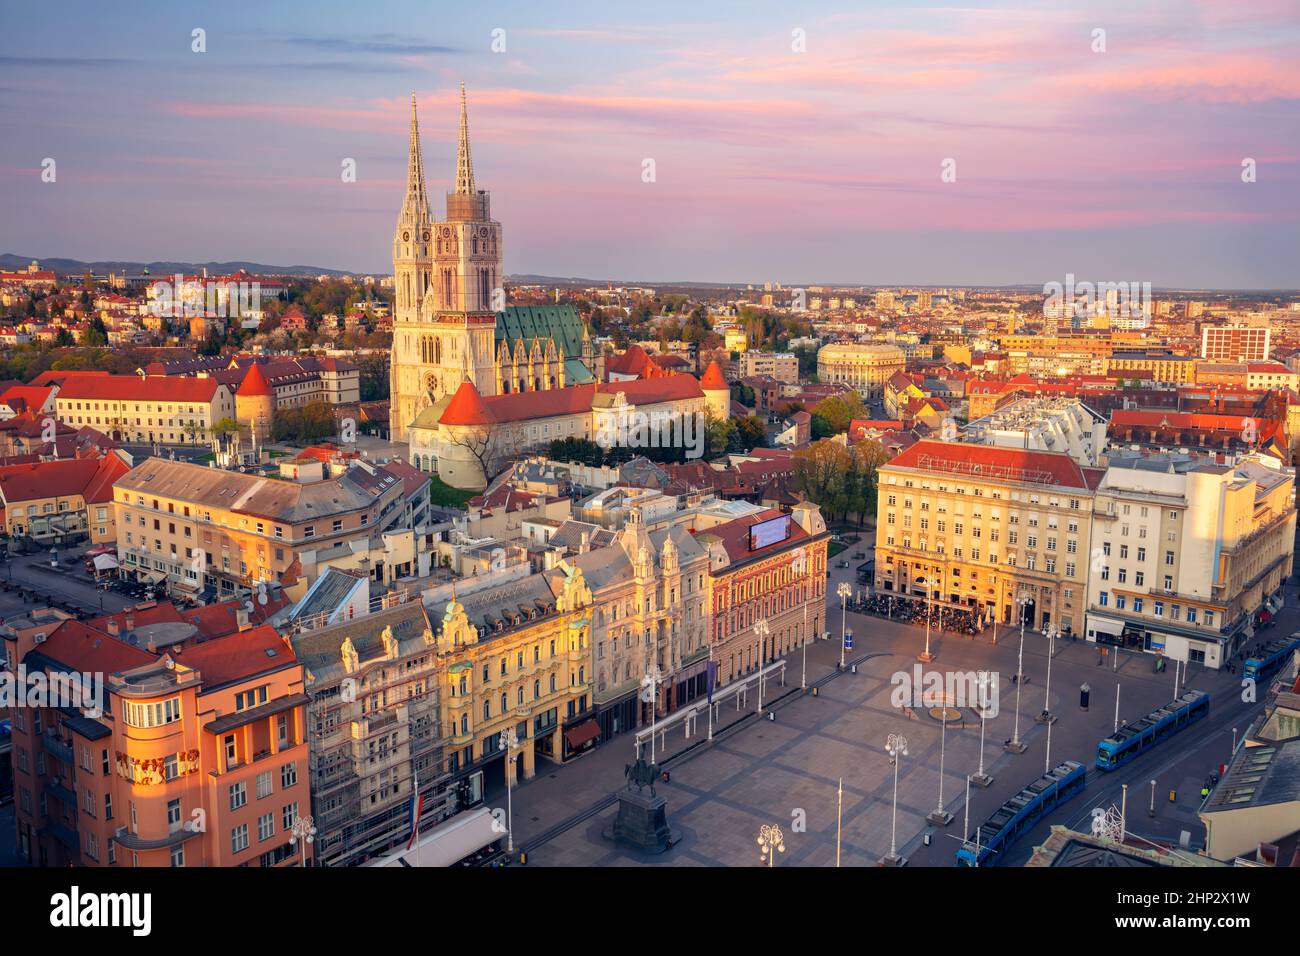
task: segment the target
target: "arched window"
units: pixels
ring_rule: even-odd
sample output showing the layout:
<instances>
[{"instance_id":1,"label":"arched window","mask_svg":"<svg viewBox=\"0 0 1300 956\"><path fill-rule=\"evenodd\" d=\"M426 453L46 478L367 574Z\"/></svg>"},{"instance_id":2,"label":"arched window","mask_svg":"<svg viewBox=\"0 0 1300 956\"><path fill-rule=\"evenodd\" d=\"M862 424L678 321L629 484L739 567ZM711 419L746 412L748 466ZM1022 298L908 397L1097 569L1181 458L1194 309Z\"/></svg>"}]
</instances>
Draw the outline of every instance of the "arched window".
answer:
<instances>
[{"instance_id":1,"label":"arched window","mask_svg":"<svg viewBox=\"0 0 1300 956\"><path fill-rule=\"evenodd\" d=\"M517 689L517 702L520 706L524 704L524 689L521 684Z\"/></svg>"},{"instance_id":2,"label":"arched window","mask_svg":"<svg viewBox=\"0 0 1300 956\"><path fill-rule=\"evenodd\" d=\"M467 714L462 714L460 718L460 731L462 735L468 733L468 719Z\"/></svg>"},{"instance_id":3,"label":"arched window","mask_svg":"<svg viewBox=\"0 0 1300 956\"><path fill-rule=\"evenodd\" d=\"M550 676L550 691L553 692L556 690L556 676L553 672Z\"/></svg>"},{"instance_id":4,"label":"arched window","mask_svg":"<svg viewBox=\"0 0 1300 956\"><path fill-rule=\"evenodd\" d=\"M541 685L540 680L534 680L534 699L538 699L540 696L540 687Z\"/></svg>"},{"instance_id":5,"label":"arched window","mask_svg":"<svg viewBox=\"0 0 1300 956\"><path fill-rule=\"evenodd\" d=\"M488 720L490 717L490 701L484 699L483 706L483 716L484 720Z\"/></svg>"},{"instance_id":6,"label":"arched window","mask_svg":"<svg viewBox=\"0 0 1300 956\"><path fill-rule=\"evenodd\" d=\"M504 691L501 696L501 711L503 715L508 708L508 696Z\"/></svg>"}]
</instances>

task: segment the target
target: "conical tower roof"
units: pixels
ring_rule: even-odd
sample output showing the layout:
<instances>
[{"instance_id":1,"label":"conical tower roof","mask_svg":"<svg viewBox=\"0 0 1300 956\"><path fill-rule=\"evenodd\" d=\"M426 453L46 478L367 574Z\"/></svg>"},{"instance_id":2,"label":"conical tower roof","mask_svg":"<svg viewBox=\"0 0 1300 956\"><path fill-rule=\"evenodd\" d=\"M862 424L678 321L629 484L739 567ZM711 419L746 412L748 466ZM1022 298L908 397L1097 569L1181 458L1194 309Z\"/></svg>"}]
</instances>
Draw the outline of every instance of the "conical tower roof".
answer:
<instances>
[{"instance_id":1,"label":"conical tower roof","mask_svg":"<svg viewBox=\"0 0 1300 956\"><path fill-rule=\"evenodd\" d=\"M712 360L709 364L705 372L700 381L701 388L704 390L729 390L730 386L728 385L716 360Z\"/></svg>"},{"instance_id":2,"label":"conical tower roof","mask_svg":"<svg viewBox=\"0 0 1300 956\"><path fill-rule=\"evenodd\" d=\"M274 391L261 370L259 363L253 362L236 392L237 396L250 397L274 396Z\"/></svg>"},{"instance_id":3,"label":"conical tower roof","mask_svg":"<svg viewBox=\"0 0 1300 956\"><path fill-rule=\"evenodd\" d=\"M440 424L456 426L481 425L490 424L493 419L474 384L466 380L459 387L439 419Z\"/></svg>"}]
</instances>

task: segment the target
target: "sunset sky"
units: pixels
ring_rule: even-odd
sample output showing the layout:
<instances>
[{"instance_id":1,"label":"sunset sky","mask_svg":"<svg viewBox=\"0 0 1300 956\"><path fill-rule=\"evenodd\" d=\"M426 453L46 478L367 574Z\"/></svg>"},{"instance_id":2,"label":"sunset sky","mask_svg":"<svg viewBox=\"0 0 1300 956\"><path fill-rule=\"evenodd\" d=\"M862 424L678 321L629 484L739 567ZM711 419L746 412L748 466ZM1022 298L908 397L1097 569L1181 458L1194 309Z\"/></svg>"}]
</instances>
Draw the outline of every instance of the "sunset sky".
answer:
<instances>
[{"instance_id":1,"label":"sunset sky","mask_svg":"<svg viewBox=\"0 0 1300 956\"><path fill-rule=\"evenodd\" d=\"M1043 283L1078 278L1189 287L1295 288L1300 274L1300 0L991 3L929 7L906 3L692 3L312 2L294 4L62 3L7 5L0 45L0 252L93 259L247 260L389 273L392 233L403 190L410 91L418 95L427 173L437 215L454 173L457 84L467 85L476 177L503 226L507 272L646 281L919 284ZM192 29L206 30L207 53L191 53ZM341 182L341 162L356 159L358 182ZM1242 160L1257 160L1257 183L1242 183ZM40 181L45 156L57 162L57 183ZM957 182L939 178L945 158L956 159ZM645 158L655 160L657 181L641 181ZM1106 53L1092 52L1095 29L1105 29ZM791 50L796 28L806 34L806 53ZM491 52L496 28L504 30L506 52Z\"/></svg>"}]
</instances>

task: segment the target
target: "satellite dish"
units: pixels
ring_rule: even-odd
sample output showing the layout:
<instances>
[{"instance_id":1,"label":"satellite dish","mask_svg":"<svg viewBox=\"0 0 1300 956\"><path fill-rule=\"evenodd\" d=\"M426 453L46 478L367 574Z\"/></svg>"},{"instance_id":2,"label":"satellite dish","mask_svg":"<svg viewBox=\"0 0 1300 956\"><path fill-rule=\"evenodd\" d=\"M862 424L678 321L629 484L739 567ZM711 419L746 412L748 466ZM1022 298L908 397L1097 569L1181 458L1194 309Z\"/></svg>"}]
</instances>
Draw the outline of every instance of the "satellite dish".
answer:
<instances>
[{"instance_id":1,"label":"satellite dish","mask_svg":"<svg viewBox=\"0 0 1300 956\"><path fill-rule=\"evenodd\" d=\"M243 608L244 610L250 612L254 610L254 606L251 600L244 601Z\"/></svg>"},{"instance_id":2,"label":"satellite dish","mask_svg":"<svg viewBox=\"0 0 1300 956\"><path fill-rule=\"evenodd\" d=\"M263 605L267 604L267 595L265 591L260 591L258 595L258 602Z\"/></svg>"}]
</instances>

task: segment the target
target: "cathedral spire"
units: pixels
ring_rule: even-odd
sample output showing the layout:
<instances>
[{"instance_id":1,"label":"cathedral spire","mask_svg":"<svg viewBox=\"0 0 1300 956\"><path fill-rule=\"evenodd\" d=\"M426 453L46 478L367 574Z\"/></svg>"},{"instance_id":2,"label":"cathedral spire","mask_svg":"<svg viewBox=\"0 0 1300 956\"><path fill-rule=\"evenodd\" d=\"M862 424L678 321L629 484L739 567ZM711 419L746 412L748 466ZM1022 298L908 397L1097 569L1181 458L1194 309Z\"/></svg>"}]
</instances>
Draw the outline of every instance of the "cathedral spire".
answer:
<instances>
[{"instance_id":1,"label":"cathedral spire","mask_svg":"<svg viewBox=\"0 0 1300 956\"><path fill-rule=\"evenodd\" d=\"M415 91L411 92L411 112L408 157L408 176L405 197L402 210L403 215L414 214L414 218L427 220L430 216L425 181L419 132Z\"/></svg>"},{"instance_id":2,"label":"cathedral spire","mask_svg":"<svg viewBox=\"0 0 1300 956\"><path fill-rule=\"evenodd\" d=\"M475 195L475 190L469 136L465 87L462 81L460 88L460 106L459 139L457 159L457 171L455 193L459 195Z\"/></svg>"}]
</instances>

